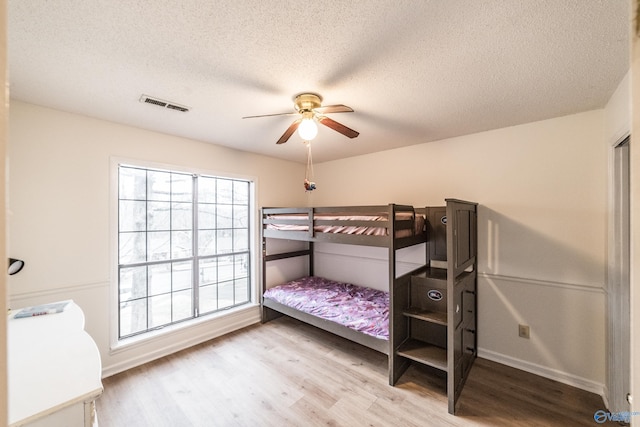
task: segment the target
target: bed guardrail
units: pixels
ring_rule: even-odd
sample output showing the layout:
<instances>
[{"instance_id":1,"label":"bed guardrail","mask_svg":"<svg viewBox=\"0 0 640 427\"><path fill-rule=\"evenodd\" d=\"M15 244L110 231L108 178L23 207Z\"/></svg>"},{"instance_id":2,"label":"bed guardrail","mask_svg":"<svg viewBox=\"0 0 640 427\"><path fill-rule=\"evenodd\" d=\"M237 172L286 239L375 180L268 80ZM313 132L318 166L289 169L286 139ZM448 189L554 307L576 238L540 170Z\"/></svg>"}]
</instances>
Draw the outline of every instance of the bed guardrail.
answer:
<instances>
[{"instance_id":1,"label":"bed guardrail","mask_svg":"<svg viewBox=\"0 0 640 427\"><path fill-rule=\"evenodd\" d=\"M397 232L403 232L403 239L408 237L421 239L423 233L416 233L414 229L416 211L412 206L391 204L379 206L353 206L331 207L289 208L262 208L261 222L263 237L310 241L322 241L386 247L390 245L389 236L397 236ZM354 230L363 228L381 230L374 233L357 234ZM354 227L348 232L335 232L336 229ZM322 232L324 226L333 228L334 232Z\"/></svg>"}]
</instances>

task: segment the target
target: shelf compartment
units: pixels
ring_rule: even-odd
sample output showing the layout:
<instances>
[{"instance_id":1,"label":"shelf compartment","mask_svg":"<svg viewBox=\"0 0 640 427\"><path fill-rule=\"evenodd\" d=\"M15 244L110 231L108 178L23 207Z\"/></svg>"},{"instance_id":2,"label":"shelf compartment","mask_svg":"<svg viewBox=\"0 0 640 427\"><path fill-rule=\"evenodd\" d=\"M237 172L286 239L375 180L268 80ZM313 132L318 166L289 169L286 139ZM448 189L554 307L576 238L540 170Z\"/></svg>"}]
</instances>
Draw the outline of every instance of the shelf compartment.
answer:
<instances>
[{"instance_id":1,"label":"shelf compartment","mask_svg":"<svg viewBox=\"0 0 640 427\"><path fill-rule=\"evenodd\" d=\"M443 348L436 346L414 339L409 339L401 345L396 354L422 364L436 368L446 372L447 370L447 350Z\"/></svg>"},{"instance_id":2,"label":"shelf compartment","mask_svg":"<svg viewBox=\"0 0 640 427\"><path fill-rule=\"evenodd\" d=\"M431 311L423 309L416 307L409 307L403 311L403 316L409 317L428 322L435 323L440 325L447 326L447 312L439 312Z\"/></svg>"},{"instance_id":3,"label":"shelf compartment","mask_svg":"<svg viewBox=\"0 0 640 427\"><path fill-rule=\"evenodd\" d=\"M447 270L443 268L427 267L425 270L417 274L413 275L414 280L420 283L428 282L433 280L440 281L445 281L446 283L447 277Z\"/></svg>"},{"instance_id":4,"label":"shelf compartment","mask_svg":"<svg viewBox=\"0 0 640 427\"><path fill-rule=\"evenodd\" d=\"M447 269L441 268L431 267L427 267L426 269L412 276L414 283L429 285L427 284L434 284L440 282L447 282L448 273ZM475 271L462 271L457 277L456 275L454 282L457 284L461 283L464 280L471 276L475 277L476 273Z\"/></svg>"}]
</instances>

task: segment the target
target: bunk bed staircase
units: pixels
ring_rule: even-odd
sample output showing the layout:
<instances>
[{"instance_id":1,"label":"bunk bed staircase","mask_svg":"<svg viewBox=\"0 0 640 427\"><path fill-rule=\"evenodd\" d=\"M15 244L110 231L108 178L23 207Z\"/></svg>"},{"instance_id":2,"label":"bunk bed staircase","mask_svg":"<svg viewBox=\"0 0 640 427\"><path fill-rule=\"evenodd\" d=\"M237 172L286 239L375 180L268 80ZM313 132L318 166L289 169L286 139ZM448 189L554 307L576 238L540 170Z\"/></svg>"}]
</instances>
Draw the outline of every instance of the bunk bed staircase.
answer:
<instances>
[{"instance_id":1,"label":"bunk bed staircase","mask_svg":"<svg viewBox=\"0 0 640 427\"><path fill-rule=\"evenodd\" d=\"M455 414L457 401L477 354L477 204L454 199L446 199L446 207L426 208L428 242L427 247L427 266L421 271L414 273L408 283L398 281L393 291L392 344L394 351L391 384L395 384L411 363L419 363L447 376L448 413Z\"/></svg>"}]
</instances>

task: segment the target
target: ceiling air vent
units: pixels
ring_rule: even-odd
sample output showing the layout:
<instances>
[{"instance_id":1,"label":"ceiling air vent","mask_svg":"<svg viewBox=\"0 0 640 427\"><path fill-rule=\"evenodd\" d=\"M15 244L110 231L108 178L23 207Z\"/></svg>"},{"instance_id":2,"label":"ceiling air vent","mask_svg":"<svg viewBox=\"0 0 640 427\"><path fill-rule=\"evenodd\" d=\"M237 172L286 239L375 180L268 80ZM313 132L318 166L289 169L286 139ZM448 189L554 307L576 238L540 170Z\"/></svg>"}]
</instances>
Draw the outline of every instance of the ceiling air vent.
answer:
<instances>
[{"instance_id":1,"label":"ceiling air vent","mask_svg":"<svg viewBox=\"0 0 640 427\"><path fill-rule=\"evenodd\" d=\"M156 105L161 107L178 111L183 112L187 112L191 109L186 106L171 102L148 96L143 94L140 99L140 102L145 103Z\"/></svg>"}]
</instances>

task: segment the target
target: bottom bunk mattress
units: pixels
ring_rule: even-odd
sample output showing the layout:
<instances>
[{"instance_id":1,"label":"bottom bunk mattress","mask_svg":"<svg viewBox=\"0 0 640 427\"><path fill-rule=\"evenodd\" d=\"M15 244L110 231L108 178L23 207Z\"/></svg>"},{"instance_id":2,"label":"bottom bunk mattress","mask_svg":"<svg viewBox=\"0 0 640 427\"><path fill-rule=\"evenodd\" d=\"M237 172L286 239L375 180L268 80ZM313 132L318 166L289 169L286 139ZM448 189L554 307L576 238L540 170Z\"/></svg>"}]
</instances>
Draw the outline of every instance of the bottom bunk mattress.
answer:
<instances>
[{"instance_id":1,"label":"bottom bunk mattress","mask_svg":"<svg viewBox=\"0 0 640 427\"><path fill-rule=\"evenodd\" d=\"M342 325L375 338L389 340L389 296L388 292L373 289L356 285L334 281L320 277L305 277L270 288L264 293L264 297L295 309Z\"/></svg>"}]
</instances>

